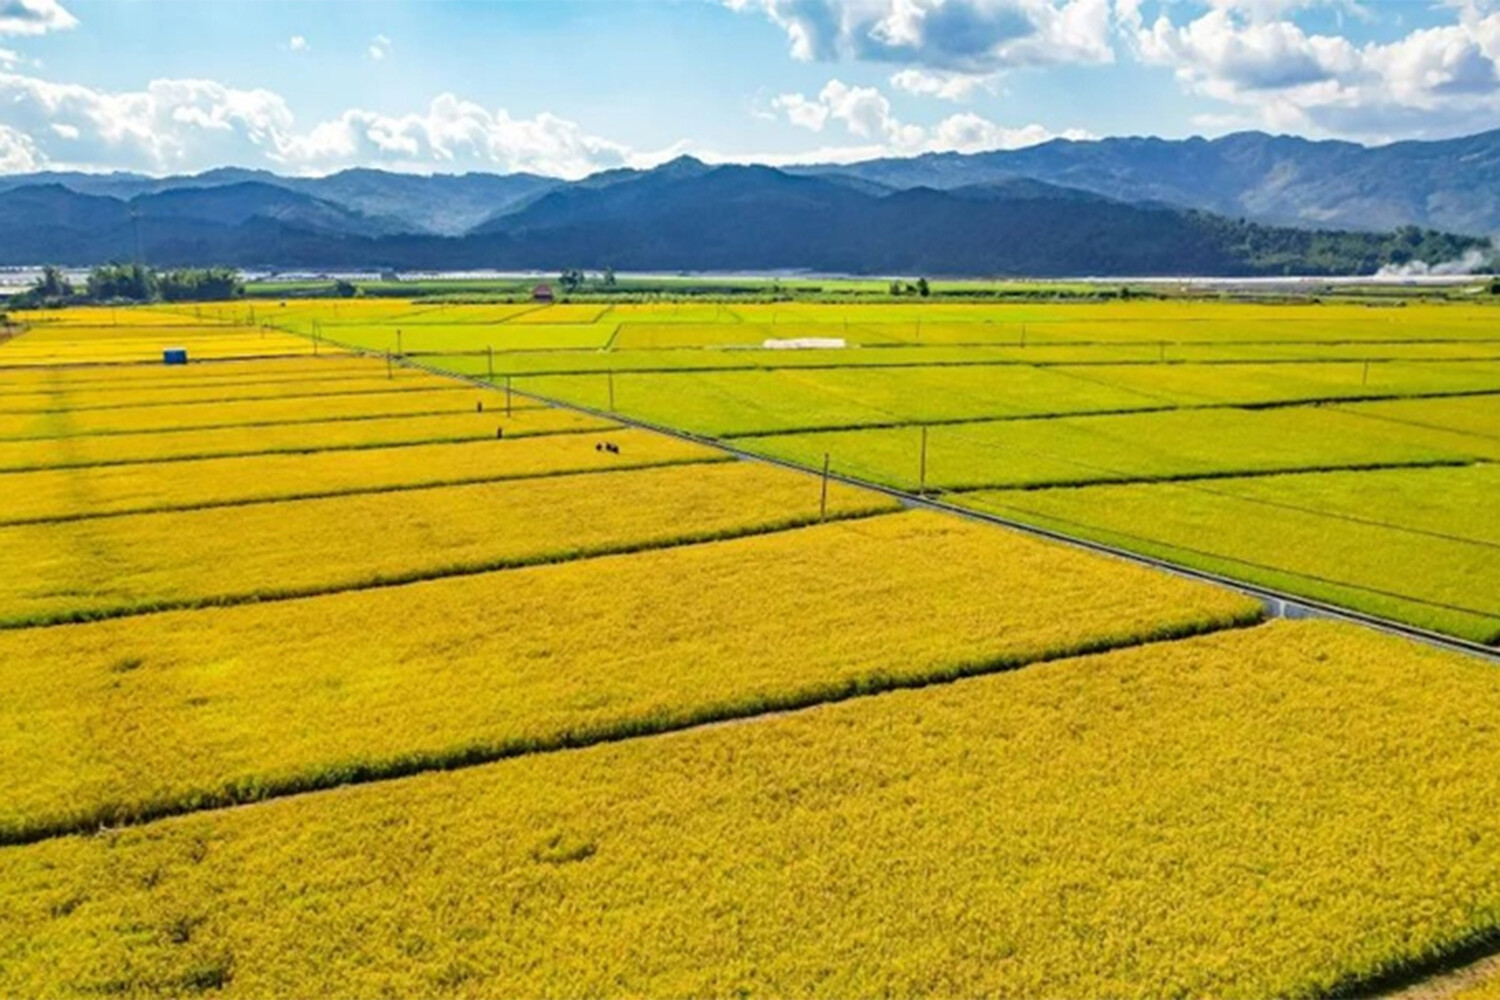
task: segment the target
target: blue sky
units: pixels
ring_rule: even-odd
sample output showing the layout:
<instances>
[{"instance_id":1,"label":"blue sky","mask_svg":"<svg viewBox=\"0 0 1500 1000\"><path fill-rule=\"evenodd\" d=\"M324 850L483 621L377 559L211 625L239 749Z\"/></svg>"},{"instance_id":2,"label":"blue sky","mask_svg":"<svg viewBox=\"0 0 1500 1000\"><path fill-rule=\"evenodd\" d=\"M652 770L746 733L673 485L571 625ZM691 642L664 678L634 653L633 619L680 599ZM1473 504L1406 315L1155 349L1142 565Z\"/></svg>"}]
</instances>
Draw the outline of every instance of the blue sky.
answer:
<instances>
[{"instance_id":1,"label":"blue sky","mask_svg":"<svg viewBox=\"0 0 1500 1000\"><path fill-rule=\"evenodd\" d=\"M1500 126L1500 0L581 0L454 2L446 0L0 0L0 172L64 169L190 172L227 164L314 175L357 165L419 171L528 170L571 177L622 164L644 166L686 152L709 160L806 161L1014 147L1058 137L1217 135L1244 128L1368 142L1451 136Z\"/></svg>"}]
</instances>

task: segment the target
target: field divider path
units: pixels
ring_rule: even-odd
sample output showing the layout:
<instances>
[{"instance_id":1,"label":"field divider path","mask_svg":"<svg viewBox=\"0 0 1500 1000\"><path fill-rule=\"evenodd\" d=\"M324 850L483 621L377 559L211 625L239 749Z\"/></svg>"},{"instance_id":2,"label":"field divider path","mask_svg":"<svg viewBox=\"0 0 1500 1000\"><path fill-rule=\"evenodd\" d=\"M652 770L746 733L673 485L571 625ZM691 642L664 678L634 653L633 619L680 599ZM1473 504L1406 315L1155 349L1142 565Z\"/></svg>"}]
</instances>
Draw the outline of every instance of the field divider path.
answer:
<instances>
[{"instance_id":1,"label":"field divider path","mask_svg":"<svg viewBox=\"0 0 1500 1000\"><path fill-rule=\"evenodd\" d=\"M891 508L881 503L818 514L795 515L732 527L688 532L659 538L557 549L526 555L444 564L401 572L377 573L367 577L295 587L276 587L191 598L151 600L90 609L0 617L0 632L57 627L183 611L276 603L337 594L393 588L417 583L463 577L694 546L786 532L819 524L863 519L890 514ZM518 477L500 482L567 478L567 474ZM389 491L373 490L365 493L376 494ZM698 464L725 464L721 461Z\"/></svg>"},{"instance_id":2,"label":"field divider path","mask_svg":"<svg viewBox=\"0 0 1500 1000\"><path fill-rule=\"evenodd\" d=\"M290 445L264 449L176 454L152 457L76 461L51 464L33 464L0 467L0 475L57 470L117 467L200 461L227 458L244 458L275 455L304 455L331 452L363 451L437 444L461 444L495 440L489 434L468 436L444 436L398 441L353 442L340 444L305 446ZM595 427L561 428L524 432L512 435L509 440L528 438L583 435L605 433L614 428L601 426Z\"/></svg>"},{"instance_id":3,"label":"field divider path","mask_svg":"<svg viewBox=\"0 0 1500 1000\"><path fill-rule=\"evenodd\" d=\"M185 503L130 507L108 510L5 519L0 517L0 528L99 520L141 515L248 507L306 500L315 500L405 492L449 487L563 478L575 476L594 476L691 465L713 465L734 461L733 456L682 457L622 464L600 468L571 468L414 481L323 490L311 490L279 494Z\"/></svg>"},{"instance_id":4,"label":"field divider path","mask_svg":"<svg viewBox=\"0 0 1500 1000\"><path fill-rule=\"evenodd\" d=\"M362 396L452 391L450 387L419 384L384 388L372 388L290 393L271 396L240 396L195 398L191 400L192 405L267 402L279 402L303 399L343 398ZM163 400L39 408L11 409L0 408L0 416L27 416L64 413L75 413L168 408L183 405L184 399ZM70 393L76 391L69 388L57 389L54 394ZM129 391L144 391L138 388Z\"/></svg>"},{"instance_id":5,"label":"field divider path","mask_svg":"<svg viewBox=\"0 0 1500 1000\"><path fill-rule=\"evenodd\" d=\"M953 417L774 428L726 433L718 437L699 436L704 440L723 442L747 439L852 431L954 426L1008 422L1042 421L1086 417L1143 415L1157 413L1233 410L1253 411L1310 407L1336 407L1340 404L1500 396L1500 389L1479 389L1362 396L1346 396L1249 402L1220 402L1060 411L1032 413ZM514 393L551 405L625 421L625 417L617 413L612 414L515 388ZM490 384L481 378L424 366L423 371L474 380L478 384ZM641 422L640 426L661 430L659 425Z\"/></svg>"},{"instance_id":6,"label":"field divider path","mask_svg":"<svg viewBox=\"0 0 1500 1000\"><path fill-rule=\"evenodd\" d=\"M1100 654L1172 643L1204 635L1257 628L1265 624L1266 618L1258 613L1215 622L1183 622L1138 635L1106 637L1028 654L963 661L916 675L875 675L819 684L740 701L727 700L684 710L674 710L608 723L576 727L548 736L473 743L439 752L409 753L384 760L341 764L329 770L286 779L233 783L211 791L198 791L186 800L153 802L122 817L111 807L53 822L0 827L0 850L68 836L88 835L139 826L183 815L241 807L348 786L395 780L431 772L461 770L519 757L555 753L777 716L891 692L943 686L969 679Z\"/></svg>"},{"instance_id":7,"label":"field divider path","mask_svg":"<svg viewBox=\"0 0 1500 1000\"><path fill-rule=\"evenodd\" d=\"M466 408L440 410L403 412L395 414L360 414L259 421L247 421L213 424L199 424L184 426L133 428L122 428L82 431L67 434L0 436L0 443L20 443L84 437L109 437L148 434L168 434L220 430L297 426L331 423L350 423L368 421L394 420L467 414L474 411ZM538 403L521 409L544 409L546 404ZM67 414L74 411L59 411Z\"/></svg>"},{"instance_id":8,"label":"field divider path","mask_svg":"<svg viewBox=\"0 0 1500 1000\"><path fill-rule=\"evenodd\" d=\"M1118 476L1102 475L1096 478L1031 481L1017 484L995 483L962 484L928 489L928 494L955 495L1003 490L1026 492L1089 488L1087 487L1168 484L1184 484L1229 479L1258 479L1332 472L1360 472L1410 469L1461 468L1490 464L1487 460L1457 458L1404 461L1321 464L1280 468L1169 473L1153 476L1122 473Z\"/></svg>"},{"instance_id":9,"label":"field divider path","mask_svg":"<svg viewBox=\"0 0 1500 1000\"><path fill-rule=\"evenodd\" d=\"M830 471L824 475L830 480L877 491L900 500L908 508L938 511L973 521L979 521L1139 565L1155 568L1179 577L1211 583L1260 600L1269 613L1276 617L1329 619L1362 625L1383 633L1402 636L1436 648L1465 653L1500 665L1500 649L1378 616L1185 565L1059 531L1042 528L1018 519L970 509L928 496ZM541 403L676 437L684 441L723 448L741 459L767 463L817 476L821 471L789 460L758 454L735 445L733 437L715 438L514 388L508 391ZM1439 398L1498 395L1500 390L1464 390L1426 394L1379 396L1373 399L1343 397L1247 407L1235 403L1240 408L1267 408L1272 405L1299 406L1415 398ZM450 376L470 384L504 391L486 379L398 358L399 362L433 374ZM337 345L352 352L361 353L358 347ZM373 352L362 352L374 357L383 356ZM807 433L810 428L788 433Z\"/></svg>"}]
</instances>

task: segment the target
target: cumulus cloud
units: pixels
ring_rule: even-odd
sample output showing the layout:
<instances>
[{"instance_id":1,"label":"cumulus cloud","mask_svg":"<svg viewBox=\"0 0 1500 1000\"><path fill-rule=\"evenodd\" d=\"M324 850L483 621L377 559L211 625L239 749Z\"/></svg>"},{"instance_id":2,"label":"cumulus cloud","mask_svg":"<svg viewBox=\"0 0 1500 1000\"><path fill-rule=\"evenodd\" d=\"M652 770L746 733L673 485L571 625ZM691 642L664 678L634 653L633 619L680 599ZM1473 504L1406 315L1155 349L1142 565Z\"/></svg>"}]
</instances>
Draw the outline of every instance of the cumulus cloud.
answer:
<instances>
[{"instance_id":1,"label":"cumulus cloud","mask_svg":"<svg viewBox=\"0 0 1500 1000\"><path fill-rule=\"evenodd\" d=\"M228 163L259 165L297 172L323 172L361 164L380 165L402 170L469 169L504 171L527 170L570 178L628 162L632 151L622 145L588 133L575 123L546 113L525 119L444 93L422 110L398 116L353 108L334 118L302 127L282 96L265 89L242 90L209 80L157 79L138 91L113 92L0 72L0 170L12 172L39 167L132 169L153 173L194 171Z\"/></svg>"},{"instance_id":2,"label":"cumulus cloud","mask_svg":"<svg viewBox=\"0 0 1500 1000\"><path fill-rule=\"evenodd\" d=\"M56 0L0 0L0 35L41 35L54 31L71 29L78 24L77 19Z\"/></svg>"},{"instance_id":3,"label":"cumulus cloud","mask_svg":"<svg viewBox=\"0 0 1500 1000\"><path fill-rule=\"evenodd\" d=\"M896 89L913 95L933 97L951 101L965 101L981 90L994 92L998 84L999 74L964 74L937 72L918 69L906 69L891 75L890 82Z\"/></svg>"},{"instance_id":4,"label":"cumulus cloud","mask_svg":"<svg viewBox=\"0 0 1500 1000\"><path fill-rule=\"evenodd\" d=\"M14 129L0 124L0 174L28 173L40 169L43 162L30 137Z\"/></svg>"},{"instance_id":5,"label":"cumulus cloud","mask_svg":"<svg viewBox=\"0 0 1500 1000\"><path fill-rule=\"evenodd\" d=\"M306 38L301 35L294 35L289 40L287 44L288 49L293 52L303 52L309 50L309 45Z\"/></svg>"},{"instance_id":6,"label":"cumulus cloud","mask_svg":"<svg viewBox=\"0 0 1500 1000\"><path fill-rule=\"evenodd\" d=\"M1121 4L1116 14L1142 62L1172 68L1184 89L1245 109L1262 125L1292 131L1378 138L1448 134L1491 126L1500 107L1500 12L1467 0L1453 7L1454 23L1417 29L1393 40L1356 44L1341 36L1310 33L1285 14L1309 0L1215 0L1214 5L1188 20L1176 23L1164 12L1147 25L1136 6Z\"/></svg>"},{"instance_id":7,"label":"cumulus cloud","mask_svg":"<svg viewBox=\"0 0 1500 1000\"><path fill-rule=\"evenodd\" d=\"M806 61L846 58L899 64L954 74L987 75L1009 68L1070 63L1107 63L1113 59L1109 0L723 0L732 10L760 12L786 33L793 57Z\"/></svg>"},{"instance_id":8,"label":"cumulus cloud","mask_svg":"<svg viewBox=\"0 0 1500 1000\"><path fill-rule=\"evenodd\" d=\"M830 81L814 98L795 93L779 95L771 104L793 124L821 133L831 123L837 123L853 138L864 141L845 148L819 150L812 158L844 160L879 156L906 155L937 151L975 152L980 150L1020 148L1060 137L1077 139L1090 138L1090 134L1074 128L1058 134L1036 123L1016 128L1006 127L971 112L954 114L929 127L903 122L893 112L890 102L877 88L850 86L837 79Z\"/></svg>"},{"instance_id":9,"label":"cumulus cloud","mask_svg":"<svg viewBox=\"0 0 1500 1000\"><path fill-rule=\"evenodd\" d=\"M388 57L392 48L392 43L390 39L382 34L375 37L367 47L367 57L375 61L382 61Z\"/></svg>"}]
</instances>

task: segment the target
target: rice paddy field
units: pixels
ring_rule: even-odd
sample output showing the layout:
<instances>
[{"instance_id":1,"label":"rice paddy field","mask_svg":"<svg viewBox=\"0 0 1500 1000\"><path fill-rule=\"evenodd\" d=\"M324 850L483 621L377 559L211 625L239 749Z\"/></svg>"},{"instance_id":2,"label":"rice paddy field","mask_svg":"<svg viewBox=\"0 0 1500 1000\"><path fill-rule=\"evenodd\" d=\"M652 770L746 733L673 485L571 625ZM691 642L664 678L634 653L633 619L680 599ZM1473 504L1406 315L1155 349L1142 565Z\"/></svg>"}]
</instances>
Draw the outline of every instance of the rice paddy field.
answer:
<instances>
[{"instance_id":1,"label":"rice paddy field","mask_svg":"<svg viewBox=\"0 0 1500 1000\"><path fill-rule=\"evenodd\" d=\"M554 307L500 306L487 324L481 307L362 302L337 320L316 320L294 303L285 330L312 331L359 350L401 350L427 364L510 387L513 391L676 430L797 465L887 486L1487 645L1500 645L1500 587L1486 567L1497 549L1472 526L1500 520L1500 505L1483 491L1446 492L1452 482L1487 481L1500 452L1500 310L1481 302L1247 303L1181 299L1099 303L1016 302L991 304L621 303L593 314L589 344L576 342L582 305L547 320ZM1366 515L1350 516L1344 494L1360 497ZM1424 546L1420 568L1409 568L1415 545Z\"/></svg>"},{"instance_id":2,"label":"rice paddy field","mask_svg":"<svg viewBox=\"0 0 1500 1000\"><path fill-rule=\"evenodd\" d=\"M1491 645L1500 640L1500 335L1480 304L1381 306L1173 302L856 305L773 303L470 304L357 299L64 310L27 316L0 356L0 996L1337 997L1437 981L1500 938L1500 666L1491 659L1328 620L1284 620L1252 593L986 521L969 510ZM1494 988L1482 969L1461 980L1474 997Z\"/></svg>"}]
</instances>

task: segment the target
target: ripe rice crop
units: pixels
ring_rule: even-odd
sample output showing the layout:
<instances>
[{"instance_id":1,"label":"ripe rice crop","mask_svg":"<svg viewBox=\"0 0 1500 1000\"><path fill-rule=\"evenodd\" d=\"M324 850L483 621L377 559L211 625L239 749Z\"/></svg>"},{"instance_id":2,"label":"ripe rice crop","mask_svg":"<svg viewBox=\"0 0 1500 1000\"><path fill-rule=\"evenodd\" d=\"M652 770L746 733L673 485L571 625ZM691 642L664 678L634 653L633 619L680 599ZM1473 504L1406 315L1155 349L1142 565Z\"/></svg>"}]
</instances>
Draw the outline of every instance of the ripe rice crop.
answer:
<instances>
[{"instance_id":1,"label":"ripe rice crop","mask_svg":"<svg viewBox=\"0 0 1500 1000\"><path fill-rule=\"evenodd\" d=\"M142 362L161 361L164 348L185 347L191 359L296 355L308 355L333 349L315 345L308 339L276 331L262 331L245 328L196 328L164 327L151 333L139 329L123 328L119 330L68 327L54 330L29 331L0 345L0 366L25 365L88 364L135 361Z\"/></svg>"},{"instance_id":2,"label":"ripe rice crop","mask_svg":"<svg viewBox=\"0 0 1500 1000\"><path fill-rule=\"evenodd\" d=\"M1223 590L946 516L908 512L736 540L268 604L174 612L88 624L0 632L6 691L0 713L0 837L20 838L441 766L745 715L1254 621L1260 605Z\"/></svg>"},{"instance_id":3,"label":"ripe rice crop","mask_svg":"<svg viewBox=\"0 0 1500 1000\"><path fill-rule=\"evenodd\" d=\"M398 389L352 396L260 400L183 402L170 406L149 406L23 414L0 414L0 440L179 430L197 427L252 426L277 423L393 416L401 414L421 415L475 412L482 403L492 412L504 402L492 392L451 383L436 382L414 390Z\"/></svg>"},{"instance_id":4,"label":"ripe rice crop","mask_svg":"<svg viewBox=\"0 0 1500 1000\"><path fill-rule=\"evenodd\" d=\"M1485 643L1500 643L1500 522L1495 515L1500 466L1480 465L1472 467L1308 474L1181 484L1168 483L965 494L960 502L1025 521Z\"/></svg>"},{"instance_id":5,"label":"ripe rice crop","mask_svg":"<svg viewBox=\"0 0 1500 1000\"><path fill-rule=\"evenodd\" d=\"M639 418L718 436L806 428L891 424L913 421L1134 409L1161 405L1152 399L1134 391L1103 386L1049 370L1024 366L876 369L789 370L618 375L613 378L616 410ZM517 378L516 388L601 409L608 409L609 380L603 375Z\"/></svg>"},{"instance_id":6,"label":"ripe rice crop","mask_svg":"<svg viewBox=\"0 0 1500 1000\"><path fill-rule=\"evenodd\" d=\"M1443 399L1404 400L1343 404L1338 409L1376 421L1409 427L1450 429L1491 441L1500 441L1500 399L1486 396Z\"/></svg>"},{"instance_id":7,"label":"ripe rice crop","mask_svg":"<svg viewBox=\"0 0 1500 1000\"><path fill-rule=\"evenodd\" d=\"M246 505L228 513L214 508L0 528L0 627L78 621L164 608L251 602L360 588L778 529L817 521L820 507L819 479L758 464L731 462L705 467L621 471L604 480L578 475L321 498ZM833 518L897 509L897 502L874 493L834 483L826 508ZM578 451L594 446L575 440ZM221 530L229 517L234 531Z\"/></svg>"},{"instance_id":8,"label":"ripe rice crop","mask_svg":"<svg viewBox=\"0 0 1500 1000\"><path fill-rule=\"evenodd\" d=\"M242 359L191 363L181 366L168 366L158 363L100 365L53 368L0 368L0 387L7 391L35 391L39 388L142 388L199 385L209 386L222 382L275 381L286 379L362 377L386 374L387 369L382 361L342 354L335 355L321 354L315 357L296 358ZM426 375L413 369L396 367L389 371L395 380Z\"/></svg>"},{"instance_id":9,"label":"ripe rice crop","mask_svg":"<svg viewBox=\"0 0 1500 1000\"><path fill-rule=\"evenodd\" d=\"M1500 460L1500 440L1426 427L1380 421L1320 406L1263 410L1207 409L934 426L927 429L926 485L930 488L960 489L987 486L1042 486L1368 465ZM772 436L738 442L759 452L816 467L827 453L836 471L914 490L921 475L921 427L897 428Z\"/></svg>"},{"instance_id":10,"label":"ripe rice crop","mask_svg":"<svg viewBox=\"0 0 1500 1000\"><path fill-rule=\"evenodd\" d=\"M1273 625L1129 650L727 726L353 788L0 851L0 993L173 995L210 985L227 996L903 996L1314 997L1347 990L1450 950L1500 927L1500 674L1488 665L1350 627L1310 622Z\"/></svg>"},{"instance_id":11,"label":"ripe rice crop","mask_svg":"<svg viewBox=\"0 0 1500 1000\"><path fill-rule=\"evenodd\" d=\"M277 399L317 399L342 396L377 395L434 389L451 390L457 385L453 380L422 373L421 377L407 377L400 380L365 376L323 380L287 380L237 383L227 379L207 384L201 382L180 386L132 386L120 388L97 386L59 386L25 393L0 393L0 418L58 410L93 411L134 407L173 406L190 403L221 403Z\"/></svg>"},{"instance_id":12,"label":"ripe rice crop","mask_svg":"<svg viewBox=\"0 0 1500 1000\"><path fill-rule=\"evenodd\" d=\"M480 435L480 439L461 442L327 451L314 455L269 453L243 457L93 466L9 473L0 479L7 500L0 512L0 524L101 516L118 513L176 509L362 491L371 491L659 465L728 460L723 452L652 432L602 427L598 433L526 434L544 416L579 421L566 411L529 411L533 423L507 422L512 436L496 441L491 422L478 423L469 417L453 430ZM605 441L616 445L618 453L595 447ZM136 436L110 440L136 443ZM424 422L452 418L421 418Z\"/></svg>"},{"instance_id":13,"label":"ripe rice crop","mask_svg":"<svg viewBox=\"0 0 1500 1000\"><path fill-rule=\"evenodd\" d=\"M1091 366L1085 369L1059 369L1102 384L1138 392L1158 402L1177 405L1242 404L1373 396L1475 391L1500 391L1500 362L1393 362L1368 365L1352 361L1338 363L1211 365L1175 365Z\"/></svg>"},{"instance_id":14,"label":"ripe rice crop","mask_svg":"<svg viewBox=\"0 0 1500 1000\"><path fill-rule=\"evenodd\" d=\"M566 324L535 326L515 322L500 324L430 324L407 326L397 323L377 325L324 326L324 335L340 344L376 351L409 354L428 354L455 351L483 352L491 348L497 355L516 350L593 350L605 347L614 331L614 324Z\"/></svg>"},{"instance_id":15,"label":"ripe rice crop","mask_svg":"<svg viewBox=\"0 0 1500 1000\"><path fill-rule=\"evenodd\" d=\"M76 435L71 437L0 440L0 472L146 462L232 455L303 453L332 449L377 448L411 443L494 440L502 430L505 438L543 434L562 434L618 427L613 422L554 408L518 409L509 417L492 406L486 413L467 411L430 416L402 414L366 418L299 421L278 424L160 430L127 434Z\"/></svg>"}]
</instances>

